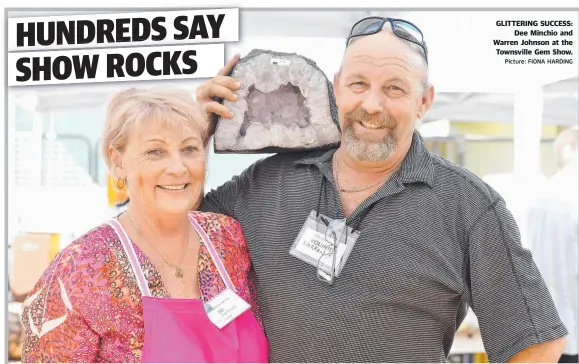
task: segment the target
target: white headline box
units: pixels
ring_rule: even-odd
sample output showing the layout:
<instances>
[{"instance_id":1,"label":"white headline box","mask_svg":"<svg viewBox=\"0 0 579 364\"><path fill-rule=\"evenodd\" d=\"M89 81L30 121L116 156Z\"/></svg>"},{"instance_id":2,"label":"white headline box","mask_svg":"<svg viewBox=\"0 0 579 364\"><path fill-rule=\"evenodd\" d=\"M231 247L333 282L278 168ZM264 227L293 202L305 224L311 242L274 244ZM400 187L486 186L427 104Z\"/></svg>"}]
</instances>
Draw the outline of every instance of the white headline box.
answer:
<instances>
[{"instance_id":1,"label":"white headline box","mask_svg":"<svg viewBox=\"0 0 579 364\"><path fill-rule=\"evenodd\" d=\"M121 47L155 45L234 42L239 40L239 9L200 9L195 10L131 13L95 14L85 15L55 16L8 18L8 51L43 50L113 47ZM27 23L34 23L34 34L35 45L30 46L28 42L32 37L22 37L23 43L20 47L17 42L19 25L25 31L31 31L32 27ZM92 40L82 44L76 44L81 33L84 40L93 29L96 36ZM54 37L54 41L49 45L41 45L37 43L40 38L48 40ZM67 36L75 39L75 44L67 44ZM135 40L134 36L146 35L143 40ZM42 29L42 34L39 38L38 29ZM49 22L55 23L49 26ZM74 28L74 32L69 31Z\"/></svg>"},{"instance_id":2,"label":"white headline box","mask_svg":"<svg viewBox=\"0 0 579 364\"><path fill-rule=\"evenodd\" d=\"M187 45L156 47L132 47L126 48L32 52L8 53L8 86L18 86L68 84L158 80L197 78L209 78L215 76L224 65L224 44L206 44L202 45ZM32 69L37 70L38 80L33 79ZM27 78L26 80L18 81L18 78ZM37 62L37 67L33 67L33 62ZM46 57L51 57L48 64ZM49 80L44 79L49 76Z\"/></svg>"}]
</instances>

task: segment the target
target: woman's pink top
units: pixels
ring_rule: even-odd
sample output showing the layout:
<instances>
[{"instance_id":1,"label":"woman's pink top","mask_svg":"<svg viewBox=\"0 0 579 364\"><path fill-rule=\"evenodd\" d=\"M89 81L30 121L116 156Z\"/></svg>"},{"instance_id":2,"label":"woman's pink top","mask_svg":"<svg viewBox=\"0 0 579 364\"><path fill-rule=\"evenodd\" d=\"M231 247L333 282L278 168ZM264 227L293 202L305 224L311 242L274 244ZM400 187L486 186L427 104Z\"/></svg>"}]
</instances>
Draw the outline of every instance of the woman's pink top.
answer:
<instances>
[{"instance_id":1,"label":"woman's pink top","mask_svg":"<svg viewBox=\"0 0 579 364\"><path fill-rule=\"evenodd\" d=\"M104 223L78 239L61 251L55 258L36 285L32 293L25 302L22 314L25 336L23 345L22 362L139 362L144 339L144 330L141 295L135 277L119 240L112 227ZM219 254L240 296L250 304L261 325L261 319L255 294L250 257L240 225L234 219L220 214L195 212L196 219L209 236ZM205 299L210 299L225 288L206 248L203 244L200 249L198 266L200 287ZM134 245L137 255L153 297L169 297L157 270L138 246Z\"/></svg>"}]
</instances>

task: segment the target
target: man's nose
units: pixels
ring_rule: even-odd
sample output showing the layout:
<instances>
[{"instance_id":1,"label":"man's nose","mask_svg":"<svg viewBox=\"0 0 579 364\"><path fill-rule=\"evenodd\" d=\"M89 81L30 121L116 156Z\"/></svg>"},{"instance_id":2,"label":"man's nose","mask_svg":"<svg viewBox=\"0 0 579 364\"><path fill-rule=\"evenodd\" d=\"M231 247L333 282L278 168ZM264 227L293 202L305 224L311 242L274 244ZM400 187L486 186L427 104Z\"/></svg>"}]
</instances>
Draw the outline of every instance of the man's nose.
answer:
<instances>
[{"instance_id":1,"label":"man's nose","mask_svg":"<svg viewBox=\"0 0 579 364\"><path fill-rule=\"evenodd\" d=\"M378 92L369 91L362 105L363 109L369 114L371 115L379 113L383 113L385 109L385 96Z\"/></svg>"}]
</instances>

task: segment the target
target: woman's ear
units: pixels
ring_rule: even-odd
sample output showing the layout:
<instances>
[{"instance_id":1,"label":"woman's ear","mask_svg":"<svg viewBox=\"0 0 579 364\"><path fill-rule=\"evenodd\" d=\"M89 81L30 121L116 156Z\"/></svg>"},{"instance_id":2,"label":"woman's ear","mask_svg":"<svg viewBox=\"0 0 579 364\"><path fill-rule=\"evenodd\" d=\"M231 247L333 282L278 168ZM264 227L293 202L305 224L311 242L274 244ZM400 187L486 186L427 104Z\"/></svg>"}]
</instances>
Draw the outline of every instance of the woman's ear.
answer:
<instances>
[{"instance_id":1,"label":"woman's ear","mask_svg":"<svg viewBox=\"0 0 579 364\"><path fill-rule=\"evenodd\" d=\"M123 155L118 149L111 147L109 147L109 158L111 162L111 171L116 178L120 179L124 179L126 178L126 174L123 168L123 166L122 159Z\"/></svg>"}]
</instances>

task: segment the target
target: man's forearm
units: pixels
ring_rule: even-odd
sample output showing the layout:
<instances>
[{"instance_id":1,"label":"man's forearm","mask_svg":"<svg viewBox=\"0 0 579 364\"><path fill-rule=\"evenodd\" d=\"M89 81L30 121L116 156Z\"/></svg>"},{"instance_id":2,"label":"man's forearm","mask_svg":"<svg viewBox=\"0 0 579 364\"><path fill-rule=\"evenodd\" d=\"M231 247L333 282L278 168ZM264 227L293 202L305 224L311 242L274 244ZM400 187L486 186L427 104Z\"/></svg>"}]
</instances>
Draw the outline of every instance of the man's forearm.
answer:
<instances>
[{"instance_id":1,"label":"man's forearm","mask_svg":"<svg viewBox=\"0 0 579 364\"><path fill-rule=\"evenodd\" d=\"M562 353L566 343L566 337L547 342L533 345L523 350L512 357L508 362L511 363L557 363Z\"/></svg>"}]
</instances>

